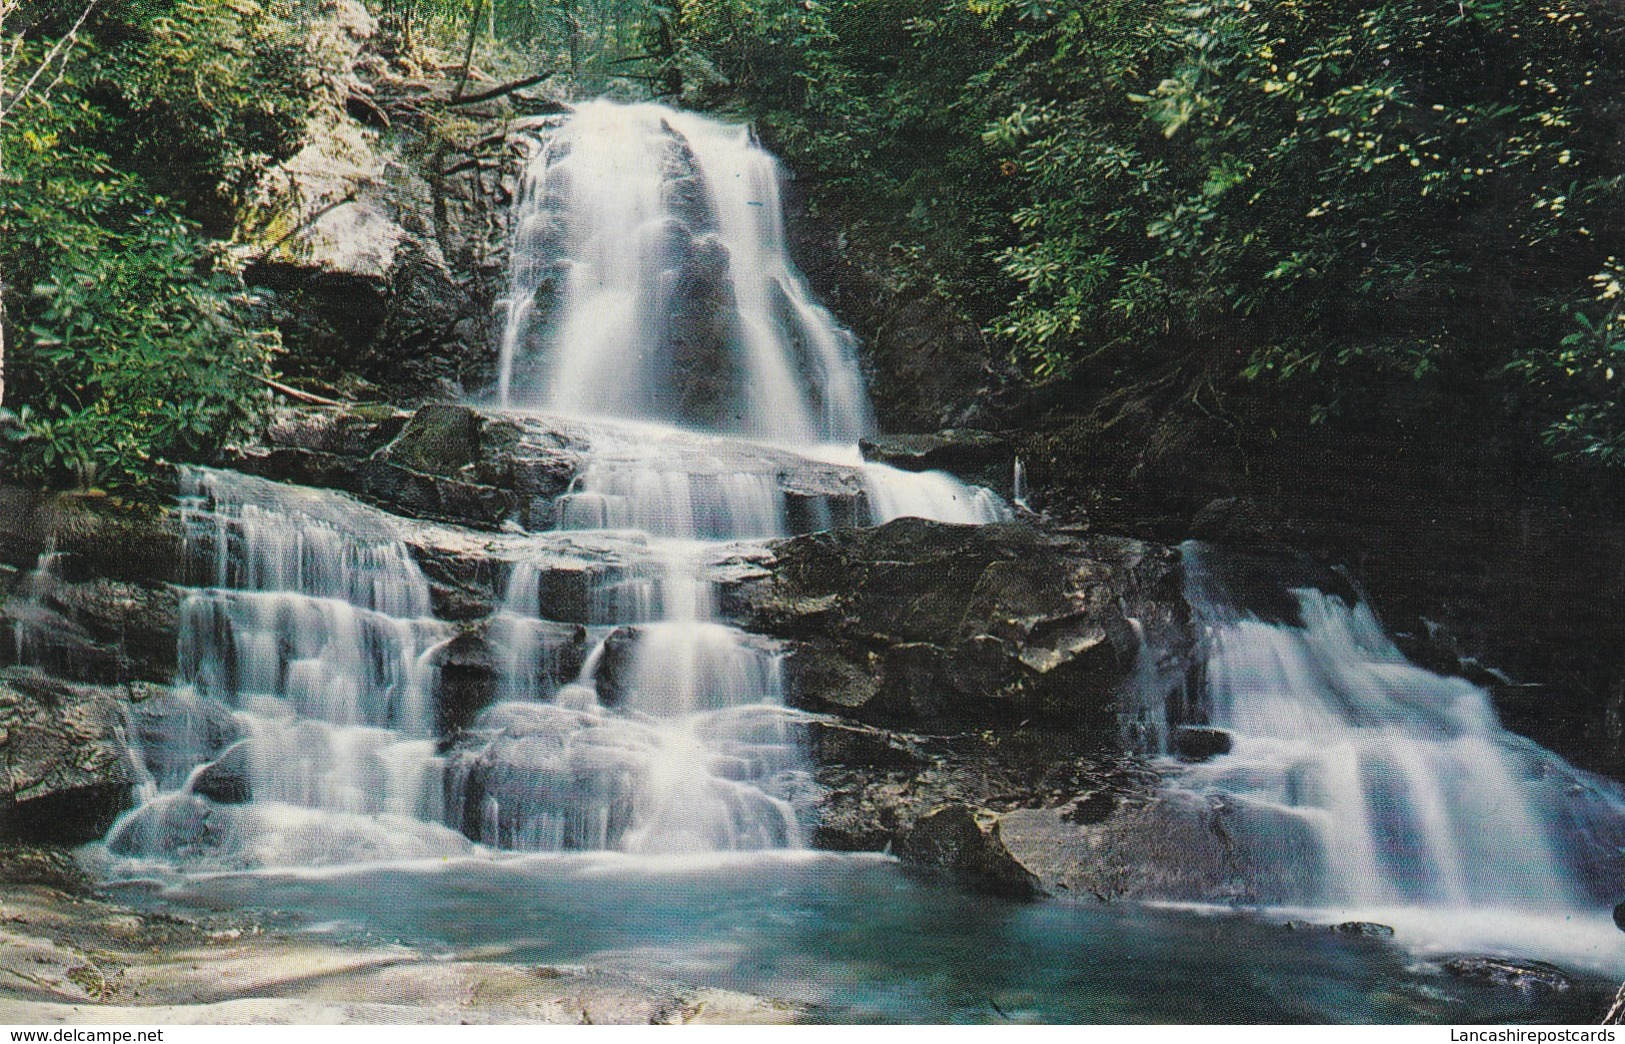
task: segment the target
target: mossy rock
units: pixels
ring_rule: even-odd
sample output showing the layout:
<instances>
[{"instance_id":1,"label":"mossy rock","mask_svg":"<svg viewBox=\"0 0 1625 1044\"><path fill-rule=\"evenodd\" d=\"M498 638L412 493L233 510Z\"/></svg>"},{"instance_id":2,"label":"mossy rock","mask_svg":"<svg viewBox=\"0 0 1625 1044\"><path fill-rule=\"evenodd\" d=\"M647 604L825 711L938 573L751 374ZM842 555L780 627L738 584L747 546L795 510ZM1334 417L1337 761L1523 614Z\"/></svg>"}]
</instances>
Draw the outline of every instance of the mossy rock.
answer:
<instances>
[{"instance_id":1,"label":"mossy rock","mask_svg":"<svg viewBox=\"0 0 1625 1044\"><path fill-rule=\"evenodd\" d=\"M467 407L448 404L422 406L413 416L399 436L385 453L390 463L428 474L452 478L460 477L463 468L474 464L481 458L483 422L477 413Z\"/></svg>"}]
</instances>

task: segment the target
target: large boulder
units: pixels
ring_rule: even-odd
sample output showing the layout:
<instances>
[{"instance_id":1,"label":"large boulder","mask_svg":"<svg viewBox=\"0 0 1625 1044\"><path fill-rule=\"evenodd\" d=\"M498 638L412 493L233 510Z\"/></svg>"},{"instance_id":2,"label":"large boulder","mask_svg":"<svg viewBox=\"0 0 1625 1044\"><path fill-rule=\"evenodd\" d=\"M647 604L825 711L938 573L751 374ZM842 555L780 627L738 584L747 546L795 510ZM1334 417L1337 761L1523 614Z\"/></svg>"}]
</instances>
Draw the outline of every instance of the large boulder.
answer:
<instances>
[{"instance_id":1,"label":"large boulder","mask_svg":"<svg viewBox=\"0 0 1625 1044\"><path fill-rule=\"evenodd\" d=\"M1114 538L1045 534L1024 525L953 526L909 518L872 529L816 533L774 545L769 576L742 585L727 601L749 629L793 640L789 668L794 700L802 707L877 724L935 731L996 722L1034 721L1067 729L1115 734L1117 691L1142 648L1139 632L1182 633L1183 610L1173 552L1149 544Z\"/></svg>"},{"instance_id":2,"label":"large boulder","mask_svg":"<svg viewBox=\"0 0 1625 1044\"><path fill-rule=\"evenodd\" d=\"M958 803L935 808L919 819L904 837L900 851L904 858L916 863L942 868L963 882L979 890L1017 898L1031 898L1040 893L1039 880L1008 851L1001 836L1000 817Z\"/></svg>"},{"instance_id":3,"label":"large boulder","mask_svg":"<svg viewBox=\"0 0 1625 1044\"><path fill-rule=\"evenodd\" d=\"M0 763L5 769L0 781L0 839L75 845L101 836L119 813L129 806L136 777L120 734L123 722L121 690L69 683L14 669L0 674Z\"/></svg>"}]
</instances>

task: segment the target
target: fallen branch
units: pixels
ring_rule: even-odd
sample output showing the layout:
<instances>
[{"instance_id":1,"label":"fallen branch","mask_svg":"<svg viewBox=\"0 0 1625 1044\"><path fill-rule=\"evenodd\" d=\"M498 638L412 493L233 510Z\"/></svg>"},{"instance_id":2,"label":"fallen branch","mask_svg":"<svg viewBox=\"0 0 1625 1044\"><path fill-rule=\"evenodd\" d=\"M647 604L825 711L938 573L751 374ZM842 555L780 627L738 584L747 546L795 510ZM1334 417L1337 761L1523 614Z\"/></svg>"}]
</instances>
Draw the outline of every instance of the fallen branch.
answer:
<instances>
[{"instance_id":1,"label":"fallen branch","mask_svg":"<svg viewBox=\"0 0 1625 1044\"><path fill-rule=\"evenodd\" d=\"M341 407L349 404L342 401L332 399L299 390L266 377L257 377L259 381L274 390L296 400L318 405Z\"/></svg>"},{"instance_id":2,"label":"fallen branch","mask_svg":"<svg viewBox=\"0 0 1625 1044\"><path fill-rule=\"evenodd\" d=\"M499 164L492 162L484 162L476 158L470 158L458 162L440 172L442 177L450 177L465 172L496 168Z\"/></svg>"},{"instance_id":3,"label":"fallen branch","mask_svg":"<svg viewBox=\"0 0 1625 1044\"><path fill-rule=\"evenodd\" d=\"M481 102L493 100L540 83L550 78L555 73L551 71L530 76L504 84L498 87L470 95L453 97L446 103L451 106L461 106L477 104Z\"/></svg>"}]
</instances>

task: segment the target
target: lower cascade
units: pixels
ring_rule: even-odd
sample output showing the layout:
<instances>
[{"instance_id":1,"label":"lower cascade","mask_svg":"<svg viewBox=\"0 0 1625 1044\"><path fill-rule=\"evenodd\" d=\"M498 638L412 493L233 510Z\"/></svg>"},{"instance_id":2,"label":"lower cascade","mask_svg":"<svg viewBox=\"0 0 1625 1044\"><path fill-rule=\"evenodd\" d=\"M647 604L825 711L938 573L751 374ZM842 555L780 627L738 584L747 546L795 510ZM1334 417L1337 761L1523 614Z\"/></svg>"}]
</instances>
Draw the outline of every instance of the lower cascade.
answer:
<instances>
[{"instance_id":1,"label":"lower cascade","mask_svg":"<svg viewBox=\"0 0 1625 1044\"><path fill-rule=\"evenodd\" d=\"M1256 868L1256 899L1281 904L1363 911L1403 908L1520 909L1531 914L1599 913L1614 903L1625 878L1625 795L1611 782L1579 771L1551 752L1501 727L1485 690L1462 678L1441 676L1407 661L1362 598L1324 570L1305 578L1305 563L1187 544L1182 550L1200 667L1183 707L1161 708L1150 720L1201 722L1195 733L1216 756L1175 769L1170 787L1220 814L1244 861ZM1163 730L1152 729L1147 741L1166 750L1171 742ZM1193 737L1189 726L1175 730L1172 746Z\"/></svg>"}]
</instances>

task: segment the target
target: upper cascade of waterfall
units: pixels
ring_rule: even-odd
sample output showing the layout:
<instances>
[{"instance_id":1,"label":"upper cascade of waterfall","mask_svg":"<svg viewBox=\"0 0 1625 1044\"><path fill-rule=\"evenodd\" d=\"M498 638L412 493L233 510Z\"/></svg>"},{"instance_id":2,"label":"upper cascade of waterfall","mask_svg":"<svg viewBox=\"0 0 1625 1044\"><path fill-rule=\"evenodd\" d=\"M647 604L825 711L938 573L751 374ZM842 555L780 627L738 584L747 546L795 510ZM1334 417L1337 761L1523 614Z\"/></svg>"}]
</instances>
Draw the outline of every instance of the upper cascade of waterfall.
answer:
<instances>
[{"instance_id":1,"label":"upper cascade of waterfall","mask_svg":"<svg viewBox=\"0 0 1625 1044\"><path fill-rule=\"evenodd\" d=\"M1182 548L1187 592L1202 662L1199 683L1180 707L1151 717L1225 730L1231 750L1178 771L1172 786L1223 806L1239 851L1254 865L1272 868L1283 889L1273 901L1372 911L1398 907L1521 908L1563 912L1614 902L1625 879L1625 797L1615 785L1569 766L1557 755L1501 727L1487 692L1463 678L1438 675L1406 660L1363 599L1327 573L1317 583L1303 562L1259 559L1189 543Z\"/></svg>"},{"instance_id":2,"label":"upper cascade of waterfall","mask_svg":"<svg viewBox=\"0 0 1625 1044\"><path fill-rule=\"evenodd\" d=\"M503 406L571 414L650 420L794 445L855 441L874 424L852 337L816 302L786 248L777 161L756 143L749 129L651 103L624 104L597 99L540 128L512 214L510 274L497 394Z\"/></svg>"}]
</instances>

